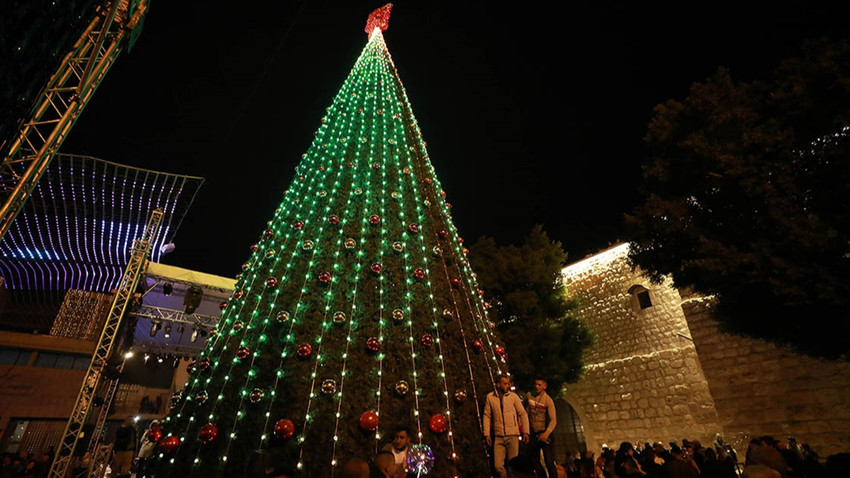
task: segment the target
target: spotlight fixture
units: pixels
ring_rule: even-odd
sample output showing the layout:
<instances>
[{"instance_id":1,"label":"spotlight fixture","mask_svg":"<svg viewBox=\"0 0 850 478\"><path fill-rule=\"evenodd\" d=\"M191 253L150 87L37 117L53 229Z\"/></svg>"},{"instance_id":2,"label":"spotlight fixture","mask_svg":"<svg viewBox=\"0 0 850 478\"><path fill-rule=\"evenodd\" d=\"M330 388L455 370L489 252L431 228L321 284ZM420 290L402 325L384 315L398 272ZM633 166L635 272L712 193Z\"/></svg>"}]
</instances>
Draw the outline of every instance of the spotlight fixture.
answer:
<instances>
[{"instance_id":1,"label":"spotlight fixture","mask_svg":"<svg viewBox=\"0 0 850 478\"><path fill-rule=\"evenodd\" d=\"M173 290L173 284L169 283L163 283L162 287L163 291L163 295L168 296L172 294Z\"/></svg>"},{"instance_id":2,"label":"spotlight fixture","mask_svg":"<svg viewBox=\"0 0 850 478\"><path fill-rule=\"evenodd\" d=\"M153 321L151 326L150 333L150 337L154 337L160 329L162 325L161 321L155 320L157 321Z\"/></svg>"},{"instance_id":3,"label":"spotlight fixture","mask_svg":"<svg viewBox=\"0 0 850 478\"><path fill-rule=\"evenodd\" d=\"M201 302L203 294L203 289L197 286L191 286L187 291L184 299L185 313L190 315L194 313L199 306Z\"/></svg>"},{"instance_id":4,"label":"spotlight fixture","mask_svg":"<svg viewBox=\"0 0 850 478\"><path fill-rule=\"evenodd\" d=\"M164 329L164 338L170 338L172 329L172 324L170 323L166 323Z\"/></svg>"},{"instance_id":5,"label":"spotlight fixture","mask_svg":"<svg viewBox=\"0 0 850 478\"><path fill-rule=\"evenodd\" d=\"M163 363L164 359L162 356L158 355L157 358L157 362L159 363Z\"/></svg>"},{"instance_id":6,"label":"spotlight fixture","mask_svg":"<svg viewBox=\"0 0 850 478\"><path fill-rule=\"evenodd\" d=\"M196 342L199 336L199 331L198 329L193 327L192 332L190 338L191 342L194 343Z\"/></svg>"},{"instance_id":7,"label":"spotlight fixture","mask_svg":"<svg viewBox=\"0 0 850 478\"><path fill-rule=\"evenodd\" d=\"M178 325L177 332L182 335L183 334L185 330L185 326L183 324L179 324L181 325Z\"/></svg>"},{"instance_id":8,"label":"spotlight fixture","mask_svg":"<svg viewBox=\"0 0 850 478\"><path fill-rule=\"evenodd\" d=\"M145 353L144 356L144 362L147 363L150 357L151 356L147 353Z\"/></svg>"}]
</instances>

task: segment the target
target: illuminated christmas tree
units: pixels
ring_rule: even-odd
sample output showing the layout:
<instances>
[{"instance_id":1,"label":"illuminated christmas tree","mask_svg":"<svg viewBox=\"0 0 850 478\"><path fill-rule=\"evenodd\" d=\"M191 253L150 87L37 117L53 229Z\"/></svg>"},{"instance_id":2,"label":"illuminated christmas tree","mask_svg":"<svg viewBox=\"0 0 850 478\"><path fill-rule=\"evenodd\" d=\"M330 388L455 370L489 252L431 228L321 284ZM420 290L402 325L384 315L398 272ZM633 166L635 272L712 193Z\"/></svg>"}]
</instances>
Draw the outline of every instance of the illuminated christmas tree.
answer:
<instances>
[{"instance_id":1,"label":"illuminated christmas tree","mask_svg":"<svg viewBox=\"0 0 850 478\"><path fill-rule=\"evenodd\" d=\"M484 476L490 472L481 427L484 398L499 375L507 372L505 351L492 336L478 284L451 218L450 207L431 164L409 102L384 41L391 4L373 12L367 24L368 42L327 112L281 204L251 250L231 299L223 305L223 320L199 360L191 365L190 379L169 415L149 477L247 476L261 464L288 476L336 476L345 461L354 458L370 459L392 438L395 427L407 425L418 448L408 463L431 476Z\"/></svg>"}]
</instances>

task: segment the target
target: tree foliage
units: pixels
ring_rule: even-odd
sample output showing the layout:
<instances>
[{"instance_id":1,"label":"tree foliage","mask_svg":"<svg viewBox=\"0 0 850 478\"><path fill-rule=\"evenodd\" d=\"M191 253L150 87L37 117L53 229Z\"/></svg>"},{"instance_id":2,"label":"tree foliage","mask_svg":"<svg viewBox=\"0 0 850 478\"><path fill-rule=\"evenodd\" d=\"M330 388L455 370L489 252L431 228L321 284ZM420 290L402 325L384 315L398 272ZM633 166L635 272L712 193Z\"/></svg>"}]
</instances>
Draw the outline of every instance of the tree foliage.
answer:
<instances>
[{"instance_id":1,"label":"tree foliage","mask_svg":"<svg viewBox=\"0 0 850 478\"><path fill-rule=\"evenodd\" d=\"M566 260L561 244L550 239L539 224L531 230L522 245L498 246L493 238L483 236L470 248L470 261L485 292L485 300L491 304L489 315L499 330L509 355L510 368L518 388L529 391L536 376L547 377L550 392L556 394L564 382L575 382L582 372L582 352L591 342L590 334L579 321L569 315L573 307L561 282L560 272Z\"/></svg>"},{"instance_id":2,"label":"tree foliage","mask_svg":"<svg viewBox=\"0 0 850 478\"><path fill-rule=\"evenodd\" d=\"M783 61L770 79L739 83L723 68L704 82L694 84L685 101L669 100L656 107L645 138L652 154L643 168L643 200L627 218L632 244L630 259L656 279L671 274L676 285L719 297L717 315L725 329L788 344L813 355L835 357L848 352L850 297L850 156L850 144L845 127L850 119L850 42L820 40L807 43L798 57Z\"/></svg>"}]
</instances>

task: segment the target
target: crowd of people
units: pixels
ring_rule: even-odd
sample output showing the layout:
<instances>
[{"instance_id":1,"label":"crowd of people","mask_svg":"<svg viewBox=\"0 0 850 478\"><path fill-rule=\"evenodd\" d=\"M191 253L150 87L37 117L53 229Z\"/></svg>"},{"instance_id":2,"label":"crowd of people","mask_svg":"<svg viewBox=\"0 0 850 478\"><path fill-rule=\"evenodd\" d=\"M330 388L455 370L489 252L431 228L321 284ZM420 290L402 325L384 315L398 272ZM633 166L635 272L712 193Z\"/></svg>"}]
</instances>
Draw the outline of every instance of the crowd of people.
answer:
<instances>
[{"instance_id":1,"label":"crowd of people","mask_svg":"<svg viewBox=\"0 0 850 478\"><path fill-rule=\"evenodd\" d=\"M783 478L836 478L845 476L846 470L840 471L838 465L831 467L823 464L817 454L806 443L800 444L792 437L785 441L779 441L770 436L763 436L750 440L742 463L737 452L718 436L714 443L705 447L697 440L682 439L680 444L675 441L637 444L623 442L615 450L604 444L598 457L590 450L567 459L557 467L560 478Z\"/></svg>"},{"instance_id":2,"label":"crowd of people","mask_svg":"<svg viewBox=\"0 0 850 478\"><path fill-rule=\"evenodd\" d=\"M51 448L46 452L38 454L23 451L16 453L7 453L0 455L0 478L47 478L53 459L53 449Z\"/></svg>"},{"instance_id":3,"label":"crowd of people","mask_svg":"<svg viewBox=\"0 0 850 478\"><path fill-rule=\"evenodd\" d=\"M750 439L743 461L735 449L718 435L713 443L704 446L697 440L644 443L623 442L616 449L603 445L598 458L593 451L569 453L563 462L557 463L554 455L553 432L557 424L554 400L546 393L547 383L545 378L536 378L532 391L521 396L516 393L508 377L501 377L496 383L495 390L487 395L483 414L484 440L491 449L490 468L475 475L502 478L823 478L850 477L850 454L840 454L829 457L824 465L816 453L805 443L798 443L792 436L783 442L768 435ZM403 426L395 429L389 442L370 460L356 458L345 461L340 470L340 478L408 478L415 475L408 465L408 458L411 448L411 430ZM129 478L133 475L143 476L147 459L152 455L158 422L154 419L140 435L129 416L115 433L110 478ZM10 453L3 455L0 464L0 478L41 478L47 476L53 458L51 450L44 454Z\"/></svg>"}]
</instances>

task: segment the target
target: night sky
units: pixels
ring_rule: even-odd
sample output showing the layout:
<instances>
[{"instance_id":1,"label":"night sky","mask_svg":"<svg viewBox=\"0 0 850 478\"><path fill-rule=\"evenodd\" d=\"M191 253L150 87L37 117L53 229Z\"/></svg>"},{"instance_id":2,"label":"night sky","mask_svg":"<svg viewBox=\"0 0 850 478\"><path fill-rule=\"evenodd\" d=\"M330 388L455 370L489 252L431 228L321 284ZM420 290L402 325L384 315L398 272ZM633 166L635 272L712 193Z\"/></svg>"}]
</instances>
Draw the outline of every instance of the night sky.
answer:
<instances>
[{"instance_id":1,"label":"night sky","mask_svg":"<svg viewBox=\"0 0 850 478\"><path fill-rule=\"evenodd\" d=\"M638 2L558 2L558 13L546 6L487 9L455 2L414 2L396 1L385 38L410 99L437 174L453 205L454 223L469 245L484 234L504 244L519 241L533 224L541 224L574 261L625 238L622 219L637 202L641 164L647 155L642 142L653 106L669 98L684 99L692 83L706 79L722 64L739 80L766 78L782 58L794 54L805 38L827 35L837 37L850 34L850 7L840 2L751 2L770 6L748 10L722 2L683 2L678 10L664 10ZM152 1L142 35L132 51L122 54L65 142L62 152L88 155L144 168L204 177L206 182L175 237L176 250L161 262L229 277L235 275L294 177L293 170L310 143L322 117L367 40L363 27L369 12L383 3L357 1L255 2Z\"/></svg>"}]
</instances>

